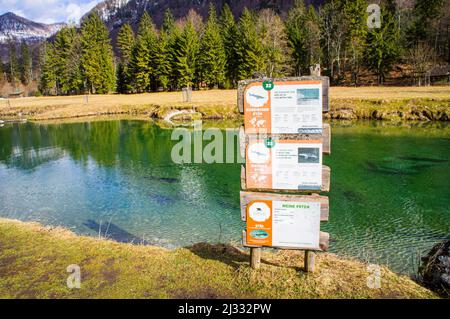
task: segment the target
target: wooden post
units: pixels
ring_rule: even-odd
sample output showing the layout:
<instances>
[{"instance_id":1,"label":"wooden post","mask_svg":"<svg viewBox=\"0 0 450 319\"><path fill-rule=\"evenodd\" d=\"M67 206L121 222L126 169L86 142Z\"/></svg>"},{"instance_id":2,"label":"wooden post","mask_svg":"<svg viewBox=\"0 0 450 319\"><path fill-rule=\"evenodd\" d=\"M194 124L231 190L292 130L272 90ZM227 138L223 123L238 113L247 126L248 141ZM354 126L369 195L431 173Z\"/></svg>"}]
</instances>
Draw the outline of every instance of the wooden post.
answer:
<instances>
[{"instance_id":1,"label":"wooden post","mask_svg":"<svg viewBox=\"0 0 450 319\"><path fill-rule=\"evenodd\" d=\"M306 272L311 272L311 273L315 271L315 252L306 250L305 252L304 261L304 267ZM310 69L310 74L313 76L321 76L321 69L320 64L316 64L315 66L311 66Z\"/></svg>"},{"instance_id":2,"label":"wooden post","mask_svg":"<svg viewBox=\"0 0 450 319\"><path fill-rule=\"evenodd\" d=\"M314 272L315 270L315 253L312 251L307 251L309 250L305 251L304 262L304 267L306 272Z\"/></svg>"},{"instance_id":3,"label":"wooden post","mask_svg":"<svg viewBox=\"0 0 450 319\"><path fill-rule=\"evenodd\" d=\"M260 268L261 260L261 248L250 248L251 265L252 269L258 269Z\"/></svg>"}]
</instances>

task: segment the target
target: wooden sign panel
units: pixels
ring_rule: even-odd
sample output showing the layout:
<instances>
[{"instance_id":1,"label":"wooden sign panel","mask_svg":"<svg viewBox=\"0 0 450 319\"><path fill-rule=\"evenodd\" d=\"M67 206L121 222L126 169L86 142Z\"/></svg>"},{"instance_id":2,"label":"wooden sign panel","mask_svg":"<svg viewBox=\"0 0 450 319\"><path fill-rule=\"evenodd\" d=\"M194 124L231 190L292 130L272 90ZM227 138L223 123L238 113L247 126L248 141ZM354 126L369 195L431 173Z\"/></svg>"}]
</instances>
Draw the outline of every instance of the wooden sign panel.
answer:
<instances>
[{"instance_id":1,"label":"wooden sign panel","mask_svg":"<svg viewBox=\"0 0 450 319\"><path fill-rule=\"evenodd\" d=\"M270 189L264 188L259 185L255 187L248 187L247 184L246 169L243 164L241 167L241 189L244 190L264 192L269 191L275 191L289 193L297 193L306 192L310 193L321 192L330 192L330 180L331 170L328 166L322 165L322 184L320 190L308 190L274 189Z\"/></svg>"},{"instance_id":2,"label":"wooden sign panel","mask_svg":"<svg viewBox=\"0 0 450 319\"><path fill-rule=\"evenodd\" d=\"M238 103L240 111L244 113L245 127L246 134L262 132L270 134L321 134L323 129L322 124L322 112L329 109L329 102L328 93L329 81L327 77L303 77L299 78L295 78L252 81L243 81L239 83L238 94Z\"/></svg>"},{"instance_id":3,"label":"wooden sign panel","mask_svg":"<svg viewBox=\"0 0 450 319\"><path fill-rule=\"evenodd\" d=\"M331 154L331 131L330 124L323 124L322 134L268 134L263 137L269 138L275 140L306 140L304 141L313 140L320 140L322 144L322 152L327 155ZM246 146L250 140L254 140L262 136L255 134L246 134L243 126L241 126L239 131L240 147L241 155L244 159L245 155Z\"/></svg>"},{"instance_id":4,"label":"wooden sign panel","mask_svg":"<svg viewBox=\"0 0 450 319\"><path fill-rule=\"evenodd\" d=\"M328 221L329 215L329 201L328 197L324 196L320 196L316 194L312 195L294 195L276 194L244 191L241 191L240 195L241 205L241 217L242 221L246 221L246 210L249 203L256 200L275 200L290 201L311 202L315 202L320 203L320 221Z\"/></svg>"},{"instance_id":5,"label":"wooden sign panel","mask_svg":"<svg viewBox=\"0 0 450 319\"><path fill-rule=\"evenodd\" d=\"M247 227L245 235L245 242L247 246L268 247L272 247L296 249L321 250L329 245L322 240L322 246L321 242L320 221L328 221L328 198L320 196L301 196L247 193L241 192L241 212L245 212L245 219L247 223Z\"/></svg>"},{"instance_id":6,"label":"wooden sign panel","mask_svg":"<svg viewBox=\"0 0 450 319\"><path fill-rule=\"evenodd\" d=\"M246 152L246 183L248 188L253 189L259 188L264 189L307 190L321 190L322 182L322 144L320 140L276 140L267 139L265 140L250 140L247 145Z\"/></svg>"}]
</instances>

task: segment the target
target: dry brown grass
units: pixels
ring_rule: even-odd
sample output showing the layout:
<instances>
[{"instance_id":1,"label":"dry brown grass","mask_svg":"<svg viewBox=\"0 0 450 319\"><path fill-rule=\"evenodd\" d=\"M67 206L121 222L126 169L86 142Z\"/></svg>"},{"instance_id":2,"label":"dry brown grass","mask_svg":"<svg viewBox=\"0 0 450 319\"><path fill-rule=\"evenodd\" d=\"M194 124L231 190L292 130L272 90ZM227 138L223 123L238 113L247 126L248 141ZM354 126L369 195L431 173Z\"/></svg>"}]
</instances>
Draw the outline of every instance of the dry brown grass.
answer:
<instances>
[{"instance_id":1,"label":"dry brown grass","mask_svg":"<svg viewBox=\"0 0 450 319\"><path fill-rule=\"evenodd\" d=\"M182 103L182 94L179 92L171 92L131 95L92 95L88 96L88 104L85 96L32 97L6 100L0 100L0 117L9 118L17 118L19 115L32 120L42 120L92 116L122 114L134 114L161 117L172 108L181 109L185 108L190 109L194 108L211 118L218 117L234 117L237 111L231 101L236 99L236 91L218 91L207 91L193 92L192 102L186 103Z\"/></svg>"},{"instance_id":2,"label":"dry brown grass","mask_svg":"<svg viewBox=\"0 0 450 319\"><path fill-rule=\"evenodd\" d=\"M330 93L331 99L360 99L383 100L387 100L391 101L407 99L450 99L450 86L411 87L380 87L375 86L371 87L331 87L331 91Z\"/></svg>"},{"instance_id":3,"label":"dry brown grass","mask_svg":"<svg viewBox=\"0 0 450 319\"><path fill-rule=\"evenodd\" d=\"M92 95L88 97L88 104L85 100L85 96L33 97L5 100L0 100L0 117L5 119L23 117L32 120L43 120L106 115L128 114L150 116L161 118L172 109L195 109L201 113L205 119L218 118L238 118L239 116L236 105L237 95L236 90L213 90L209 91L193 91L192 102L186 103L182 102L182 94L178 92L169 92L133 95ZM381 106L389 109L411 104L411 100L415 99L430 100L448 103L450 99L450 87L361 87L357 88L341 87L331 87L332 108L334 100L339 107L347 105L345 101L349 101L348 107L357 108L359 101L380 100ZM366 104L360 104L361 108L367 108Z\"/></svg>"},{"instance_id":4,"label":"dry brown grass","mask_svg":"<svg viewBox=\"0 0 450 319\"><path fill-rule=\"evenodd\" d=\"M319 254L317 258L317 272L306 275L302 270L303 257L301 253L292 251L264 252L261 270L252 270L249 266L249 257L247 252L229 245L197 244L193 246L171 250L155 247L124 244L102 239L78 236L62 228L43 227L39 224L0 219L0 298L436 298L435 294L417 284L407 277L395 274L385 267L381 267L381 288L373 289L367 287L367 265L359 261L342 258L332 254ZM66 285L67 276L66 267L75 263L81 267L81 289L68 289Z\"/></svg>"}]
</instances>

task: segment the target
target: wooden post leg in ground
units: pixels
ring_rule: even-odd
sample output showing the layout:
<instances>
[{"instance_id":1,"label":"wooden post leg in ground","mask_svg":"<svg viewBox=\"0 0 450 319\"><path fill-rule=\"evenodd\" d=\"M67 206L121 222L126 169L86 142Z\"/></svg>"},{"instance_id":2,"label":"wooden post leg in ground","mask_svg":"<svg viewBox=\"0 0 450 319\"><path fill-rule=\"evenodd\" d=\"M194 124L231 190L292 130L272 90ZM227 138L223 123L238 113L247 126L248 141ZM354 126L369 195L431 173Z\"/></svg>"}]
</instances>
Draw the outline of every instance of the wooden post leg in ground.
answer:
<instances>
[{"instance_id":1,"label":"wooden post leg in ground","mask_svg":"<svg viewBox=\"0 0 450 319\"><path fill-rule=\"evenodd\" d=\"M260 268L261 260L261 248L250 248L251 267L254 269L256 269Z\"/></svg>"},{"instance_id":2,"label":"wooden post leg in ground","mask_svg":"<svg viewBox=\"0 0 450 319\"><path fill-rule=\"evenodd\" d=\"M312 251L305 251L304 263L304 267L306 272L314 272L315 270L315 253Z\"/></svg>"}]
</instances>

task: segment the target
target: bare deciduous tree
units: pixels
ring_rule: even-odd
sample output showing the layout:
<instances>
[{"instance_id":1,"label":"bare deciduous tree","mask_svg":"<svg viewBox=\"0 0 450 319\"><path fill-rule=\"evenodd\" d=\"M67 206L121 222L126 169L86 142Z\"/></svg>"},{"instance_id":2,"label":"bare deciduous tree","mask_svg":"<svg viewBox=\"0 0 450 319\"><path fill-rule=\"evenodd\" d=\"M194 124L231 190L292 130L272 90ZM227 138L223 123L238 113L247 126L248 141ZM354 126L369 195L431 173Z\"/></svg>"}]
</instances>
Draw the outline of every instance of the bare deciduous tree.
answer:
<instances>
[{"instance_id":1,"label":"bare deciduous tree","mask_svg":"<svg viewBox=\"0 0 450 319\"><path fill-rule=\"evenodd\" d=\"M288 44L288 40L283 21L272 9L266 9L261 11L258 18L257 26L257 30L260 36L264 49L265 59L265 74L270 77L276 77L291 73L291 51Z\"/></svg>"},{"instance_id":2,"label":"bare deciduous tree","mask_svg":"<svg viewBox=\"0 0 450 319\"><path fill-rule=\"evenodd\" d=\"M412 75L414 79L419 86L426 84L429 73L435 64L436 59L436 55L434 50L426 43L420 42L415 46L408 50L407 54L406 59L412 68Z\"/></svg>"}]
</instances>

